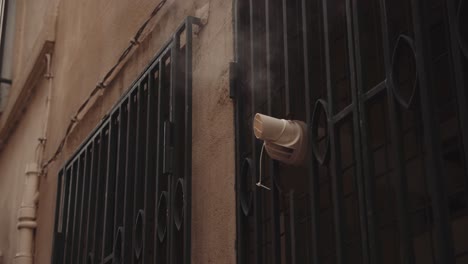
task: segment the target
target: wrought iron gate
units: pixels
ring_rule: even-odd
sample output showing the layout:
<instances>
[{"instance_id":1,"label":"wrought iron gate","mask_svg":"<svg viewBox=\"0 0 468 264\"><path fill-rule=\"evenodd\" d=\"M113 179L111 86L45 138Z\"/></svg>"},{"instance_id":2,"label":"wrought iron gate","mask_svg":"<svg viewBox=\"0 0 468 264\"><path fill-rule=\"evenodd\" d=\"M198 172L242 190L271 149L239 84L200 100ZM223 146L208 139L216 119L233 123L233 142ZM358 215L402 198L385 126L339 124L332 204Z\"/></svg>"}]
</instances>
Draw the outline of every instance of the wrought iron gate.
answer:
<instances>
[{"instance_id":1,"label":"wrought iron gate","mask_svg":"<svg viewBox=\"0 0 468 264\"><path fill-rule=\"evenodd\" d=\"M235 61L232 65L232 94L236 107L237 259L240 264L255 263L468 263L468 174L468 93L468 0L235 0ZM257 111L277 117L302 120L308 122L311 154L306 167L291 167L269 160L264 165L268 179L264 184L271 187L271 191L256 186L261 162L259 158L261 142L255 139L252 130L252 118Z\"/></svg>"},{"instance_id":2,"label":"wrought iron gate","mask_svg":"<svg viewBox=\"0 0 468 264\"><path fill-rule=\"evenodd\" d=\"M123 97L65 165L59 173L55 224L55 233L53 257L52 263L190 263L191 219L191 162L192 50L192 26L199 23L198 19L189 16L156 57Z\"/></svg>"}]
</instances>

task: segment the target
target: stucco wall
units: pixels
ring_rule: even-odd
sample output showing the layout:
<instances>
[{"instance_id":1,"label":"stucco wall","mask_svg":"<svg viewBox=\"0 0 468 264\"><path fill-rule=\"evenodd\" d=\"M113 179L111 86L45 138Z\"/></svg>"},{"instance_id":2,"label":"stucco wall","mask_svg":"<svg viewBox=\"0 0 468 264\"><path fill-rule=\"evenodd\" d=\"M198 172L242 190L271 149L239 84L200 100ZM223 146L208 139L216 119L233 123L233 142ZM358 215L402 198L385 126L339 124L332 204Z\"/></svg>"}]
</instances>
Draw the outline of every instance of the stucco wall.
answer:
<instances>
[{"instance_id":1,"label":"stucco wall","mask_svg":"<svg viewBox=\"0 0 468 264\"><path fill-rule=\"evenodd\" d=\"M52 26L54 17L56 12L56 3L60 0L16 0L15 30L16 30L14 54L14 70L13 75L15 76L20 73L27 63L31 63L30 59L32 55L33 49L41 35L46 33Z\"/></svg>"},{"instance_id":2,"label":"stucco wall","mask_svg":"<svg viewBox=\"0 0 468 264\"><path fill-rule=\"evenodd\" d=\"M35 155L45 120L45 110L47 89L39 89L32 97L25 112L22 117L22 121L16 127L15 132L10 138L0 153L0 251L2 251L4 264L8 264L13 263L13 258L15 254L17 233L17 213L21 201L26 165L35 161ZM39 86L45 86L43 81Z\"/></svg>"},{"instance_id":3,"label":"stucco wall","mask_svg":"<svg viewBox=\"0 0 468 264\"><path fill-rule=\"evenodd\" d=\"M194 15L203 7L209 4L209 9L203 15L209 15L207 25L194 37L193 66L193 178L192 255L193 263L235 263L234 137L232 104L228 97L228 67L233 53L232 42L231 1L217 0L169 0L155 19L155 25L124 67L104 93L93 105L71 134L61 155L47 170L47 175L41 179L37 230L36 263L43 264L50 263L57 178L58 170L101 119L127 89L187 15ZM55 44L52 62L53 88L45 155L46 160L55 151L73 114L81 103L116 60L131 38L159 1L151 0L130 1L126 0L77 1L73 0L24 0L18 2L21 7L20 29L17 36L16 70L21 72L21 66L28 63L27 55L35 40L40 38L42 25L50 23L51 15L57 14L55 25ZM4 263L11 263L15 246L14 240L16 233L16 213L21 196L21 184L24 179L25 163L33 159L34 151L29 149L36 146L41 119L47 86L41 82L37 88L32 103L0 155L0 208L7 210L0 215L0 249L4 255Z\"/></svg>"}]
</instances>

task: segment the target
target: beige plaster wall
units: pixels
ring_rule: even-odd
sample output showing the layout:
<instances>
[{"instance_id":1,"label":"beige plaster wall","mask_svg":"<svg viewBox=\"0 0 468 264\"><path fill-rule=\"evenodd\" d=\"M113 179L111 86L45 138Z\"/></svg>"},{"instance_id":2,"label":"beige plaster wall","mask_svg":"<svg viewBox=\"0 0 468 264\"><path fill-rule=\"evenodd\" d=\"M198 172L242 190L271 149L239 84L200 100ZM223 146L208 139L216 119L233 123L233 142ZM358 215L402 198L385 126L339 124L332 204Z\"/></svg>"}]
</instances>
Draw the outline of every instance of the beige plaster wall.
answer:
<instances>
[{"instance_id":1,"label":"beige plaster wall","mask_svg":"<svg viewBox=\"0 0 468 264\"><path fill-rule=\"evenodd\" d=\"M57 174L60 167L135 79L187 15L195 15L197 10L209 3L209 21L198 35L194 37L193 124L193 178L192 255L193 263L235 263L234 135L232 103L228 97L228 68L232 55L232 49L231 1L219 0L169 0L156 18L157 23L117 77L75 128L58 160L49 167L47 175L41 180L37 236L36 263L43 264L50 263ZM151 0L132 1L128 0L60 0L58 4L55 37L55 46L52 64L53 80L53 91L45 157L50 157L57 147L74 112L118 57L136 31L159 1ZM15 164L9 165L18 171L10 177L20 182L24 166L18 165L24 146L11 138L8 144L17 152L6 155L8 146L0 155L6 156ZM35 34L36 23L28 21L22 41ZM20 190L11 190L12 194L3 194L6 187L1 183L0 192L11 204L12 197L20 197ZM53 9L53 0L39 0L44 6L38 7L39 11ZM3 174L4 163L0 163L0 182L5 178ZM23 118L24 126L33 126L34 122ZM8 213L11 222L15 219L13 211ZM41 19L41 15L33 15L31 19ZM47 90L42 84L38 91ZM26 127L29 134L34 129ZM20 137L16 129L14 137Z\"/></svg>"},{"instance_id":2,"label":"beige plaster wall","mask_svg":"<svg viewBox=\"0 0 468 264\"><path fill-rule=\"evenodd\" d=\"M16 0L16 7L15 26L16 34L15 38L14 57L13 77L17 76L25 66L27 63L31 63L31 58L34 46L37 45L38 39L40 39L40 35L45 33L50 30L56 11L56 3L60 0Z\"/></svg>"},{"instance_id":3,"label":"beige plaster wall","mask_svg":"<svg viewBox=\"0 0 468 264\"><path fill-rule=\"evenodd\" d=\"M16 252L16 245L17 231L16 227L17 221L17 212L21 203L25 169L27 164L35 161L35 155L38 144L38 139L41 135L45 118L45 110L47 89L39 89L33 96L28 106L16 128L14 133L10 138L0 153L0 250L3 254L3 263L8 264L13 263L13 259ZM40 86L46 86L41 83Z\"/></svg>"}]
</instances>

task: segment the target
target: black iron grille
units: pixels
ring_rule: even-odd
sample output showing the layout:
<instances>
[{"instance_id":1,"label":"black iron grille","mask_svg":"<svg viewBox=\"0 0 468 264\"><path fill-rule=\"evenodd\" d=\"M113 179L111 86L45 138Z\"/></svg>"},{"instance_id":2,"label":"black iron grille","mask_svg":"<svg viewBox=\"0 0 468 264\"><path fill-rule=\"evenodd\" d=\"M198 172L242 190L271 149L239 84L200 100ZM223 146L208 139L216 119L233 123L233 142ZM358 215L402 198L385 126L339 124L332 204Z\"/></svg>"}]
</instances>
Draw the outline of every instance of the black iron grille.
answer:
<instances>
[{"instance_id":1,"label":"black iron grille","mask_svg":"<svg viewBox=\"0 0 468 264\"><path fill-rule=\"evenodd\" d=\"M190 263L191 227L191 152L192 60L192 24L199 24L198 19L188 17L143 73L134 83L129 90L59 172L58 183L54 247L52 263L95 263Z\"/></svg>"},{"instance_id":2,"label":"black iron grille","mask_svg":"<svg viewBox=\"0 0 468 264\"><path fill-rule=\"evenodd\" d=\"M236 58L233 67L232 93L236 106L237 259L239 264L268 263L468 263L468 108L468 0L237 0L235 7L235 44ZM252 130L252 121L254 113L262 113L281 118L302 120L308 123L311 155L304 167L293 167L268 159L259 161L261 142L255 139ZM264 183L271 191L256 186L261 161L264 169Z\"/></svg>"}]
</instances>

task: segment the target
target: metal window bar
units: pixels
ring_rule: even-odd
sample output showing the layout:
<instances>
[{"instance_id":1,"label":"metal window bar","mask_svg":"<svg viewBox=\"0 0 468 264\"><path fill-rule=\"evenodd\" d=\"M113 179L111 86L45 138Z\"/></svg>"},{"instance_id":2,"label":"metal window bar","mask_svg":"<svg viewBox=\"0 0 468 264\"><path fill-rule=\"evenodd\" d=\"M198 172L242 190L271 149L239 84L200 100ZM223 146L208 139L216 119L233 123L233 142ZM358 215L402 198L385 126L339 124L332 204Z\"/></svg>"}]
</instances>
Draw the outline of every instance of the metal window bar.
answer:
<instances>
[{"instance_id":1,"label":"metal window bar","mask_svg":"<svg viewBox=\"0 0 468 264\"><path fill-rule=\"evenodd\" d=\"M468 16L468 4L464 1L435 0L431 1L377 0L290 1L274 0L255 1L235 0L234 5L235 61L232 65L232 94L235 106L236 147L237 263L465 263L468 258L468 242L460 235L468 220L468 199L466 91L468 32L462 27ZM260 144L252 134L252 117L256 112L306 121L310 129L312 154L306 167L294 168L269 160L264 173L265 184L272 187L271 193L257 187Z\"/></svg>"},{"instance_id":2,"label":"metal window bar","mask_svg":"<svg viewBox=\"0 0 468 264\"><path fill-rule=\"evenodd\" d=\"M190 263L191 195L191 172L192 38L194 25L201 26L200 21L193 17L188 17L141 75L65 165L58 175L58 182L52 263ZM184 33L184 42L179 41Z\"/></svg>"}]
</instances>

